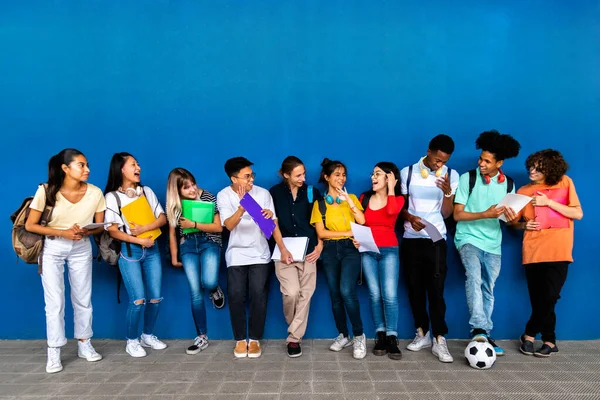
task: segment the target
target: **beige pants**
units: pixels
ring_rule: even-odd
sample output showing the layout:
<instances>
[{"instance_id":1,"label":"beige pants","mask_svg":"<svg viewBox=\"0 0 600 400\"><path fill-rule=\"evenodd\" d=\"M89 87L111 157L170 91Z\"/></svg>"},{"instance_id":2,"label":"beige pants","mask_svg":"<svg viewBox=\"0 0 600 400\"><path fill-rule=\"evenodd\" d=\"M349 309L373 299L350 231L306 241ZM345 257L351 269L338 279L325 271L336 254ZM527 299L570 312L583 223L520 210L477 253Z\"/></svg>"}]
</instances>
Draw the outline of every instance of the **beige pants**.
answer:
<instances>
[{"instance_id":1,"label":"beige pants","mask_svg":"<svg viewBox=\"0 0 600 400\"><path fill-rule=\"evenodd\" d=\"M316 288L316 263L303 262L296 262L288 265L280 262L275 262L275 268L276 274L280 282L280 287L282 294L284 315L288 326L288 337L286 342L300 342L306 331L311 298Z\"/></svg>"}]
</instances>

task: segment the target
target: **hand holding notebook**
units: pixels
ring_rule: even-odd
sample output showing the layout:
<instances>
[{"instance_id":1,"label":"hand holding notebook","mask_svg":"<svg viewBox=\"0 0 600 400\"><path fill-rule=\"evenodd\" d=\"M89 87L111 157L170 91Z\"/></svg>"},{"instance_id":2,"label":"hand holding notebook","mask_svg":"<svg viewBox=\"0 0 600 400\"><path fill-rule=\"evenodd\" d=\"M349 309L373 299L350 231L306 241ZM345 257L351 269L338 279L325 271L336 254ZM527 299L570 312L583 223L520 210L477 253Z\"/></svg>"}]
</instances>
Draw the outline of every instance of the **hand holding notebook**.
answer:
<instances>
[{"instance_id":1,"label":"hand holding notebook","mask_svg":"<svg viewBox=\"0 0 600 400\"><path fill-rule=\"evenodd\" d=\"M130 228L133 235L139 238L150 238L155 241L160 236L161 232L159 228L138 234L136 234L136 230L141 226L145 226L155 221L156 219L148 201L145 196L141 196L136 200L121 208L122 214Z\"/></svg>"},{"instance_id":2,"label":"hand holding notebook","mask_svg":"<svg viewBox=\"0 0 600 400\"><path fill-rule=\"evenodd\" d=\"M276 226L275 222L271 218L267 218L263 213L262 208L250 194L246 192L240 201L240 205L244 208L263 232L268 240L271 236Z\"/></svg>"},{"instance_id":3,"label":"hand holding notebook","mask_svg":"<svg viewBox=\"0 0 600 400\"><path fill-rule=\"evenodd\" d=\"M565 205L568 203L568 188L547 189L539 190L534 198L535 221L540 224L540 229L565 228L569 228L569 219L551 208L549 205L550 201ZM545 205L541 207L540 202Z\"/></svg>"}]
</instances>

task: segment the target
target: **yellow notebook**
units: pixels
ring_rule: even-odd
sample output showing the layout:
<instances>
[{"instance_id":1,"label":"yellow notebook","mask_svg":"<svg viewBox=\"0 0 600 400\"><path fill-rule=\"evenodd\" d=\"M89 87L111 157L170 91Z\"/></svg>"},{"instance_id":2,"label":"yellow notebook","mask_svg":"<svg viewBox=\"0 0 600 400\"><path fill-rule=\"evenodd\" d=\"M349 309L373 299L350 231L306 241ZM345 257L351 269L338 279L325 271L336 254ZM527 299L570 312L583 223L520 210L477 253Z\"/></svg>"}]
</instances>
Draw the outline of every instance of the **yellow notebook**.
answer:
<instances>
[{"instance_id":1,"label":"yellow notebook","mask_svg":"<svg viewBox=\"0 0 600 400\"><path fill-rule=\"evenodd\" d=\"M146 225L156 220L156 218L145 196L141 196L131 203L121 208L121 212L131 228L132 222L138 225ZM151 236L154 241L161 234L161 230L158 228L153 230L145 232L137 236L140 238L147 238Z\"/></svg>"}]
</instances>

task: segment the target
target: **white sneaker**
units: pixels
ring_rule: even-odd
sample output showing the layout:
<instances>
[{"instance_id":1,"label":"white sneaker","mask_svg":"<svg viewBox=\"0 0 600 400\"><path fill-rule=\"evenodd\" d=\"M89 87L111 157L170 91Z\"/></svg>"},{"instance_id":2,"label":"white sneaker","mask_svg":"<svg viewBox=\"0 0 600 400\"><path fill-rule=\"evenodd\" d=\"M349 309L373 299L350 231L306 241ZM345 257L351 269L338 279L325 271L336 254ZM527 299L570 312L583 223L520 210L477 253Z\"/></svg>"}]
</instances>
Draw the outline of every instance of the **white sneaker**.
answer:
<instances>
[{"instance_id":1,"label":"white sneaker","mask_svg":"<svg viewBox=\"0 0 600 400\"><path fill-rule=\"evenodd\" d=\"M418 351L424 348L431 347L432 345L432 341L430 336L429 331L423 335L423 330L419 327L416 332L416 335L413 341L409 345L408 343L407 349L411 351Z\"/></svg>"},{"instance_id":2,"label":"white sneaker","mask_svg":"<svg viewBox=\"0 0 600 400\"><path fill-rule=\"evenodd\" d=\"M154 350L161 350L167 348L167 344L166 344L158 339L155 335L151 335L143 334L142 333L140 341L142 346L145 347L149 347L153 349Z\"/></svg>"},{"instance_id":3,"label":"white sneaker","mask_svg":"<svg viewBox=\"0 0 600 400\"><path fill-rule=\"evenodd\" d=\"M92 362L101 360L102 356L98 353L96 351L92 345L89 338L82 342L78 340L78 355L80 358L84 358L88 361Z\"/></svg>"},{"instance_id":4,"label":"white sneaker","mask_svg":"<svg viewBox=\"0 0 600 400\"><path fill-rule=\"evenodd\" d=\"M349 346L353 344L353 341L352 341L347 337L340 333L334 340L333 344L328 348L332 351L334 351L338 352Z\"/></svg>"},{"instance_id":5,"label":"white sneaker","mask_svg":"<svg viewBox=\"0 0 600 400\"><path fill-rule=\"evenodd\" d=\"M47 352L47 360L46 373L56 373L62 371L63 367L61 361L61 347L48 347Z\"/></svg>"},{"instance_id":6,"label":"white sneaker","mask_svg":"<svg viewBox=\"0 0 600 400\"><path fill-rule=\"evenodd\" d=\"M194 355L207 348L209 344L208 339L207 337L199 336L197 336L194 341L193 345L187 348L186 353L189 355Z\"/></svg>"},{"instance_id":7,"label":"white sneaker","mask_svg":"<svg viewBox=\"0 0 600 400\"><path fill-rule=\"evenodd\" d=\"M432 349L432 353L439 358L440 361L446 363L450 363L454 361L452 356L449 351L447 346L446 339L442 336L438 336L438 339L434 338L434 343Z\"/></svg>"},{"instance_id":8,"label":"white sneaker","mask_svg":"<svg viewBox=\"0 0 600 400\"><path fill-rule=\"evenodd\" d=\"M137 339L128 339L126 348L126 352L133 357L137 358L141 357L145 357L147 354L143 347L141 345L139 340Z\"/></svg>"},{"instance_id":9,"label":"white sneaker","mask_svg":"<svg viewBox=\"0 0 600 400\"><path fill-rule=\"evenodd\" d=\"M353 357L356 359L362 359L366 357L366 337L364 333L363 334L359 336L354 338L353 345Z\"/></svg>"}]
</instances>

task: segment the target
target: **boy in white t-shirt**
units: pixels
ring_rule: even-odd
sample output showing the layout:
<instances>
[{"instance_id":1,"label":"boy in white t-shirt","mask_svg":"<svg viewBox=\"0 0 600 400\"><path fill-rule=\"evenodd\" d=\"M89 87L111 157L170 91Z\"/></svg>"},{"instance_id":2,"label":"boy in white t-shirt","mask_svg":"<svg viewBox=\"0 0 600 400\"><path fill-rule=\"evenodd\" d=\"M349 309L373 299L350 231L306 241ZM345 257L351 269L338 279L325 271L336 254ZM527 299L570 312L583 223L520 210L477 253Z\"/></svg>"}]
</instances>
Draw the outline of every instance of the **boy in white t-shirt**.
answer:
<instances>
[{"instance_id":1,"label":"boy in white t-shirt","mask_svg":"<svg viewBox=\"0 0 600 400\"><path fill-rule=\"evenodd\" d=\"M234 351L235 358L247 357L256 358L262 354L259 341L263 336L267 305L269 268L271 257L267 238L258 226L240 204L240 199L248 192L262 208L264 217L276 219L272 197L268 190L254 185L255 175L251 167L253 163L243 157L235 157L225 162L225 170L232 183L217 194L217 204L224 226L230 233L228 244L225 256L227 266L229 307L234 338L237 342ZM279 228L276 225L273 236L281 251L282 261L288 263L292 262L292 256L285 247ZM247 330L245 298L250 298L248 328Z\"/></svg>"}]
</instances>

